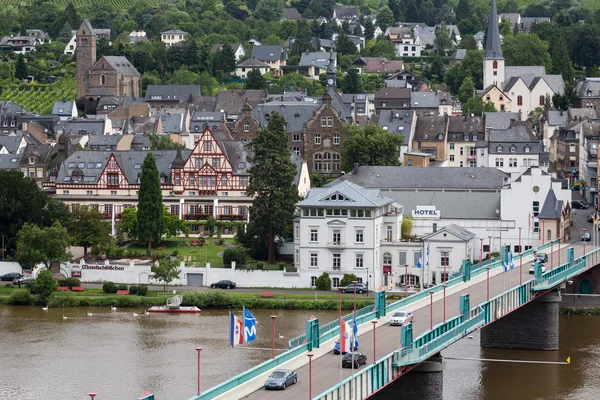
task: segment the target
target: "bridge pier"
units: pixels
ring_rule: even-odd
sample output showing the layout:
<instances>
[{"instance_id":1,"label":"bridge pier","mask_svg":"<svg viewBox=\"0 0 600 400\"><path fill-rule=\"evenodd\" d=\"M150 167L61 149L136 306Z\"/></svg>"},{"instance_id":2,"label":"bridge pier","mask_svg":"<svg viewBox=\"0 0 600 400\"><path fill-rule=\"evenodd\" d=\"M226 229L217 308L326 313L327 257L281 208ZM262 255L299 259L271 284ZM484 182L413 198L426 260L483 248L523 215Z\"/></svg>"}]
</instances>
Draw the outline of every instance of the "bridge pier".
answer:
<instances>
[{"instance_id":1,"label":"bridge pier","mask_svg":"<svg viewBox=\"0 0 600 400\"><path fill-rule=\"evenodd\" d=\"M559 348L559 309L561 298L560 292L553 291L538 298L487 326L481 329L481 335L480 346L485 347L538 350L555 350Z\"/></svg>"},{"instance_id":2,"label":"bridge pier","mask_svg":"<svg viewBox=\"0 0 600 400\"><path fill-rule=\"evenodd\" d=\"M439 353L437 356L432 357L401 377L395 380L378 392L374 394L371 398L379 400L413 399L424 400L441 400L443 397L443 371L445 367L445 362Z\"/></svg>"}]
</instances>

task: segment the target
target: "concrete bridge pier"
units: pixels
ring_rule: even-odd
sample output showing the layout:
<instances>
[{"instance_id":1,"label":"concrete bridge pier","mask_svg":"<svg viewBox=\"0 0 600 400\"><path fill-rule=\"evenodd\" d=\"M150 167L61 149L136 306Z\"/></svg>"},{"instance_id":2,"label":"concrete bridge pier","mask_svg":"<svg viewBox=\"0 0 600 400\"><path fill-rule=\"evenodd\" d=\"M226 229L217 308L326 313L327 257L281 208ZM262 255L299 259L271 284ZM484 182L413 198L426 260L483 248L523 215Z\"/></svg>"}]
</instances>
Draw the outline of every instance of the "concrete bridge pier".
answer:
<instances>
[{"instance_id":1,"label":"concrete bridge pier","mask_svg":"<svg viewBox=\"0 0 600 400\"><path fill-rule=\"evenodd\" d=\"M538 298L487 326L481 329L481 336L480 345L484 347L537 350L557 350L559 346L559 310L561 298L560 292L555 290Z\"/></svg>"},{"instance_id":2,"label":"concrete bridge pier","mask_svg":"<svg viewBox=\"0 0 600 400\"><path fill-rule=\"evenodd\" d=\"M438 354L425 361L406 374L392 382L370 398L381 400L416 399L421 400L442 400L443 396L443 371L445 367L445 363L440 354Z\"/></svg>"}]
</instances>

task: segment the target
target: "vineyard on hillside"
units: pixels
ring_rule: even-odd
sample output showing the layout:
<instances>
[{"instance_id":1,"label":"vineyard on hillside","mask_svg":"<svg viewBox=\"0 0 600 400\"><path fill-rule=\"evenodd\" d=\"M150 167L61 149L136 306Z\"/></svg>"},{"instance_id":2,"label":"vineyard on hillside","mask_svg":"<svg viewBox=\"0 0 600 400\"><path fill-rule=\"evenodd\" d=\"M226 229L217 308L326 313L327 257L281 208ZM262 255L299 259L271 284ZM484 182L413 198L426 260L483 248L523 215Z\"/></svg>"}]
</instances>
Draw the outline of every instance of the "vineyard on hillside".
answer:
<instances>
[{"instance_id":1,"label":"vineyard on hillside","mask_svg":"<svg viewBox=\"0 0 600 400\"><path fill-rule=\"evenodd\" d=\"M0 99L11 101L19 105L32 112L42 114L51 114L54 102L58 100L73 100L76 96L76 83L74 78L63 78L52 84L44 85L28 85L10 86L3 88Z\"/></svg>"},{"instance_id":2,"label":"vineyard on hillside","mask_svg":"<svg viewBox=\"0 0 600 400\"><path fill-rule=\"evenodd\" d=\"M112 8L124 10L131 8L138 0L49 0L61 8L65 8L70 2L76 7L104 4L109 4ZM34 0L0 0L0 4L19 6L23 3L30 5ZM145 3L148 6L159 6L164 0L146 0Z\"/></svg>"}]
</instances>

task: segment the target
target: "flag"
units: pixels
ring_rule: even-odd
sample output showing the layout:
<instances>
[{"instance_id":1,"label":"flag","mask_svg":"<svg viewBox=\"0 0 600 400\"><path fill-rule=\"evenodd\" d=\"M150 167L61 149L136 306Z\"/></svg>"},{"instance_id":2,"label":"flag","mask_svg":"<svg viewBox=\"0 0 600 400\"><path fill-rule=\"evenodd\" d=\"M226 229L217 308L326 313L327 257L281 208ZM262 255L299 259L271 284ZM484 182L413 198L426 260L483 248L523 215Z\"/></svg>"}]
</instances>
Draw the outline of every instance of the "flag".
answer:
<instances>
[{"instance_id":1,"label":"flag","mask_svg":"<svg viewBox=\"0 0 600 400\"><path fill-rule=\"evenodd\" d=\"M250 342L256 340L256 319L251 312L244 308L244 342Z\"/></svg>"},{"instance_id":2,"label":"flag","mask_svg":"<svg viewBox=\"0 0 600 400\"><path fill-rule=\"evenodd\" d=\"M515 264L514 263L512 250L511 249L509 261L510 261L510 268L511 270L515 268Z\"/></svg>"},{"instance_id":3,"label":"flag","mask_svg":"<svg viewBox=\"0 0 600 400\"><path fill-rule=\"evenodd\" d=\"M428 243L426 253L427 258L426 265L427 269L429 266L429 259L430 253L429 240Z\"/></svg>"},{"instance_id":4,"label":"flag","mask_svg":"<svg viewBox=\"0 0 600 400\"><path fill-rule=\"evenodd\" d=\"M419 254L419 258L417 264L417 268L421 268L422 264L422 249L420 249Z\"/></svg>"},{"instance_id":5,"label":"flag","mask_svg":"<svg viewBox=\"0 0 600 400\"><path fill-rule=\"evenodd\" d=\"M353 348L355 351L358 347L358 342L357 338L358 334L358 328L355 317L354 316L353 323L353 339L354 343Z\"/></svg>"},{"instance_id":6,"label":"flag","mask_svg":"<svg viewBox=\"0 0 600 400\"><path fill-rule=\"evenodd\" d=\"M244 340L243 333L244 327L243 321L235 316L234 314L230 312L230 346L234 347L234 346L243 344Z\"/></svg>"},{"instance_id":7,"label":"flag","mask_svg":"<svg viewBox=\"0 0 600 400\"><path fill-rule=\"evenodd\" d=\"M340 352L342 353L346 353L351 350L350 349L350 330L348 324L345 320L341 319L340 332Z\"/></svg>"}]
</instances>

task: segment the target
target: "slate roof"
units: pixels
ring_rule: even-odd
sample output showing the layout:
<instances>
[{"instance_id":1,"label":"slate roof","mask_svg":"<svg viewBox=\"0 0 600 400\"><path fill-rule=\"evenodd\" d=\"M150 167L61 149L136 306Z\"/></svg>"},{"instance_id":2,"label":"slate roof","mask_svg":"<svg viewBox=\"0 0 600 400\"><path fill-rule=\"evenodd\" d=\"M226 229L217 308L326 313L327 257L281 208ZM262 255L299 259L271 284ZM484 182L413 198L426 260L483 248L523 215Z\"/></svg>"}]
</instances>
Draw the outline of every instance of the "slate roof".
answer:
<instances>
[{"instance_id":1,"label":"slate roof","mask_svg":"<svg viewBox=\"0 0 600 400\"><path fill-rule=\"evenodd\" d=\"M411 129L413 121L416 117L414 111L406 110L381 110L376 118L377 118L377 126L381 127L387 130L387 131L403 135L404 140L403 145L409 145Z\"/></svg>"},{"instance_id":2,"label":"slate roof","mask_svg":"<svg viewBox=\"0 0 600 400\"><path fill-rule=\"evenodd\" d=\"M23 153L20 154L0 154L0 170L16 170L20 169L20 163L25 154Z\"/></svg>"},{"instance_id":3,"label":"slate roof","mask_svg":"<svg viewBox=\"0 0 600 400\"><path fill-rule=\"evenodd\" d=\"M394 73L403 69L404 67L404 60L389 60L385 58L375 58L367 60L364 69L364 73Z\"/></svg>"},{"instance_id":4,"label":"slate roof","mask_svg":"<svg viewBox=\"0 0 600 400\"><path fill-rule=\"evenodd\" d=\"M534 24L549 22L552 20L548 17L521 17L520 27L522 32L530 32Z\"/></svg>"},{"instance_id":5,"label":"slate roof","mask_svg":"<svg viewBox=\"0 0 600 400\"><path fill-rule=\"evenodd\" d=\"M266 91L262 90L225 90L218 93L215 106L213 110L218 111L224 110L229 116L234 115L241 115L241 111L246 101L253 109L266 98Z\"/></svg>"},{"instance_id":6,"label":"slate roof","mask_svg":"<svg viewBox=\"0 0 600 400\"><path fill-rule=\"evenodd\" d=\"M151 115L160 118L163 132L174 133L180 133L184 127L182 125L183 115L179 113L159 113Z\"/></svg>"},{"instance_id":7,"label":"slate roof","mask_svg":"<svg viewBox=\"0 0 600 400\"><path fill-rule=\"evenodd\" d=\"M297 9L293 8L284 8L283 13L282 19L286 19L291 20L301 19L302 17L300 13Z\"/></svg>"},{"instance_id":8,"label":"slate roof","mask_svg":"<svg viewBox=\"0 0 600 400\"><path fill-rule=\"evenodd\" d=\"M0 115L5 116L13 116L30 115L34 115L34 114L13 102L6 100L0 100Z\"/></svg>"},{"instance_id":9,"label":"slate roof","mask_svg":"<svg viewBox=\"0 0 600 400\"><path fill-rule=\"evenodd\" d=\"M297 204L298 207L329 207L333 206L340 207L360 207L377 208L392 203L392 199L381 195L380 190L376 189L368 189L346 180L337 180L327 186L319 188L311 188L306 198ZM345 200L329 200L330 196L337 193L345 196Z\"/></svg>"},{"instance_id":10,"label":"slate roof","mask_svg":"<svg viewBox=\"0 0 600 400\"><path fill-rule=\"evenodd\" d=\"M483 31L479 31L474 35L474 39L483 41L485 36L485 32Z\"/></svg>"},{"instance_id":11,"label":"slate roof","mask_svg":"<svg viewBox=\"0 0 600 400\"><path fill-rule=\"evenodd\" d=\"M252 59L252 58L243 61L235 66L238 68L264 68L271 69L270 65L267 64L257 59Z\"/></svg>"},{"instance_id":12,"label":"slate roof","mask_svg":"<svg viewBox=\"0 0 600 400\"><path fill-rule=\"evenodd\" d=\"M584 80L578 82L577 89L577 93L578 97L582 98L587 97L600 97L600 78L587 78Z\"/></svg>"},{"instance_id":13,"label":"slate roof","mask_svg":"<svg viewBox=\"0 0 600 400\"><path fill-rule=\"evenodd\" d=\"M206 111L214 111L216 106L217 98L216 96L202 96L202 97L194 99L192 108L195 110Z\"/></svg>"},{"instance_id":14,"label":"slate roof","mask_svg":"<svg viewBox=\"0 0 600 400\"><path fill-rule=\"evenodd\" d=\"M72 111L74 102L73 100L58 100L60 101L55 101L53 106L52 113L50 113L54 115L65 116L71 116Z\"/></svg>"},{"instance_id":15,"label":"slate roof","mask_svg":"<svg viewBox=\"0 0 600 400\"><path fill-rule=\"evenodd\" d=\"M520 15L519 13L502 13L498 15L498 20L505 19L510 23L511 28L513 28L515 24L519 23Z\"/></svg>"},{"instance_id":16,"label":"slate roof","mask_svg":"<svg viewBox=\"0 0 600 400\"><path fill-rule=\"evenodd\" d=\"M448 140L464 140L464 135L468 135L471 142L474 135L478 135L479 139L484 139L485 128L484 123L484 118L479 117L450 116L448 124ZM459 136L455 139L453 136L455 135Z\"/></svg>"},{"instance_id":17,"label":"slate roof","mask_svg":"<svg viewBox=\"0 0 600 400\"><path fill-rule=\"evenodd\" d=\"M213 52L218 51L223 49L224 44L213 44L211 47L211 51ZM230 44L231 49L232 47L233 52L236 52L242 45L238 43L234 43Z\"/></svg>"},{"instance_id":18,"label":"slate roof","mask_svg":"<svg viewBox=\"0 0 600 400\"><path fill-rule=\"evenodd\" d=\"M560 219L562 214L563 204L562 200L558 201L552 187L551 187L547 195L540 213L538 216L539 219Z\"/></svg>"},{"instance_id":19,"label":"slate roof","mask_svg":"<svg viewBox=\"0 0 600 400\"><path fill-rule=\"evenodd\" d=\"M287 55L286 51L284 51L282 46L278 45L263 45L261 46L254 46L252 49L252 53L251 58L256 59L263 61L263 60L274 61L285 60Z\"/></svg>"},{"instance_id":20,"label":"slate roof","mask_svg":"<svg viewBox=\"0 0 600 400\"><path fill-rule=\"evenodd\" d=\"M23 135L21 134L22 135L12 136L8 136L0 135L0 150L5 147L9 154L15 154L19 147L23 139Z\"/></svg>"},{"instance_id":21,"label":"slate roof","mask_svg":"<svg viewBox=\"0 0 600 400\"><path fill-rule=\"evenodd\" d=\"M598 118L596 109L594 108L569 108L568 113L571 119L596 119Z\"/></svg>"},{"instance_id":22,"label":"slate roof","mask_svg":"<svg viewBox=\"0 0 600 400\"><path fill-rule=\"evenodd\" d=\"M524 122L519 121L514 123L507 130L494 129L490 130L489 139L489 154L524 154L528 153L535 154L543 153L543 147L541 143L530 129L526 126ZM526 153L525 148L529 146L530 151ZM513 146L516 148L514 152L510 150ZM498 147L500 144L502 148L501 151Z\"/></svg>"},{"instance_id":23,"label":"slate roof","mask_svg":"<svg viewBox=\"0 0 600 400\"><path fill-rule=\"evenodd\" d=\"M145 98L147 101L158 100L177 100L181 102L184 102L188 100L190 95L193 97L201 97L201 89L200 85L148 85L146 92ZM160 99L155 98L160 95Z\"/></svg>"},{"instance_id":24,"label":"slate roof","mask_svg":"<svg viewBox=\"0 0 600 400\"><path fill-rule=\"evenodd\" d=\"M338 7L334 8L334 12L337 18L351 18L358 17L359 13L356 7L343 7L337 8Z\"/></svg>"},{"instance_id":25,"label":"slate roof","mask_svg":"<svg viewBox=\"0 0 600 400\"><path fill-rule=\"evenodd\" d=\"M414 140L426 140L431 141L444 140L445 135L448 122L448 118L444 116L433 116L427 115L425 116L420 116L417 120L414 137Z\"/></svg>"},{"instance_id":26,"label":"slate roof","mask_svg":"<svg viewBox=\"0 0 600 400\"><path fill-rule=\"evenodd\" d=\"M466 56L467 50L468 49L458 49L450 56L450 60L462 60Z\"/></svg>"},{"instance_id":27,"label":"slate roof","mask_svg":"<svg viewBox=\"0 0 600 400\"><path fill-rule=\"evenodd\" d=\"M520 119L519 113L505 112L484 112L485 122L485 126L494 129L508 129L510 125L511 120L519 121Z\"/></svg>"},{"instance_id":28,"label":"slate roof","mask_svg":"<svg viewBox=\"0 0 600 400\"><path fill-rule=\"evenodd\" d=\"M499 30L499 20L497 15L496 0L492 0L491 7L491 11L489 16L488 25L488 33L486 42L484 59L503 59L501 44L501 40Z\"/></svg>"},{"instance_id":29,"label":"slate roof","mask_svg":"<svg viewBox=\"0 0 600 400\"><path fill-rule=\"evenodd\" d=\"M406 80L390 79L386 79L385 82L385 87L388 88L408 88L409 84Z\"/></svg>"},{"instance_id":30,"label":"slate roof","mask_svg":"<svg viewBox=\"0 0 600 400\"><path fill-rule=\"evenodd\" d=\"M533 88L532 84L537 83L536 78L543 78L554 92L560 94L564 92L565 84L561 75L550 75L546 74L545 66L505 66L505 82L503 90L508 91L516 81L511 78L518 78L520 77L528 88ZM512 81L511 83L506 83Z\"/></svg>"},{"instance_id":31,"label":"slate roof","mask_svg":"<svg viewBox=\"0 0 600 400\"><path fill-rule=\"evenodd\" d=\"M87 145L92 149L103 148L107 146L113 146L116 148L117 145L122 138L122 135L95 135L90 137Z\"/></svg>"},{"instance_id":32,"label":"slate roof","mask_svg":"<svg viewBox=\"0 0 600 400\"><path fill-rule=\"evenodd\" d=\"M356 175L354 172L345 175L345 180L364 187L377 188L399 188L422 189L428 188L441 189L501 189L510 176L497 168L464 168L458 167L430 168L403 166L399 167L391 166L359 166Z\"/></svg>"},{"instance_id":33,"label":"slate roof","mask_svg":"<svg viewBox=\"0 0 600 400\"><path fill-rule=\"evenodd\" d=\"M126 57L120 56L103 56L101 60L103 59L107 61L116 72L121 73L126 76L135 76L139 78L140 74L134 66L130 62ZM97 63L101 61L99 60Z\"/></svg>"},{"instance_id":34,"label":"slate roof","mask_svg":"<svg viewBox=\"0 0 600 400\"><path fill-rule=\"evenodd\" d=\"M468 241L475 237L474 233L455 224L450 224L430 234L423 236L422 240L425 241L441 233L447 232L451 234L464 241Z\"/></svg>"},{"instance_id":35,"label":"slate roof","mask_svg":"<svg viewBox=\"0 0 600 400\"><path fill-rule=\"evenodd\" d=\"M299 184L302 168L305 162L300 155L296 154L295 152L291 152L291 159L292 163L296 166L296 174L293 183L296 187Z\"/></svg>"},{"instance_id":36,"label":"slate roof","mask_svg":"<svg viewBox=\"0 0 600 400\"><path fill-rule=\"evenodd\" d=\"M437 92L410 92L411 107L416 109L421 108L439 108L439 97Z\"/></svg>"},{"instance_id":37,"label":"slate roof","mask_svg":"<svg viewBox=\"0 0 600 400\"><path fill-rule=\"evenodd\" d=\"M330 53L322 52L305 52L301 54L301 58L298 65L301 66L310 66L312 65L317 66L325 70L329 64ZM335 61L338 53L332 53Z\"/></svg>"},{"instance_id":38,"label":"slate roof","mask_svg":"<svg viewBox=\"0 0 600 400\"><path fill-rule=\"evenodd\" d=\"M562 111L553 110L549 110L546 117L548 125L553 126L560 126L565 125L569 120L569 114Z\"/></svg>"},{"instance_id":39,"label":"slate roof","mask_svg":"<svg viewBox=\"0 0 600 400\"><path fill-rule=\"evenodd\" d=\"M105 120L97 119L75 119L71 120L65 121L64 125L64 132L72 134L76 134L83 135L87 134L94 135L104 135Z\"/></svg>"},{"instance_id":40,"label":"slate roof","mask_svg":"<svg viewBox=\"0 0 600 400\"><path fill-rule=\"evenodd\" d=\"M187 32L185 32L181 30L177 29L173 29L166 31L160 33L162 34L190 34Z\"/></svg>"},{"instance_id":41,"label":"slate roof","mask_svg":"<svg viewBox=\"0 0 600 400\"><path fill-rule=\"evenodd\" d=\"M435 27L421 26L417 26L413 29L415 29L415 35L421 45L424 46L430 45L433 46L435 39Z\"/></svg>"},{"instance_id":42,"label":"slate roof","mask_svg":"<svg viewBox=\"0 0 600 400\"><path fill-rule=\"evenodd\" d=\"M291 133L300 133L304 131L305 124L314 117L314 114L321 105L317 103L286 102L276 101L257 105L252 111L253 118L259 122L264 128L268 123L267 115L269 115L273 112L277 112L283 115L287 123L286 126L286 132Z\"/></svg>"}]
</instances>

